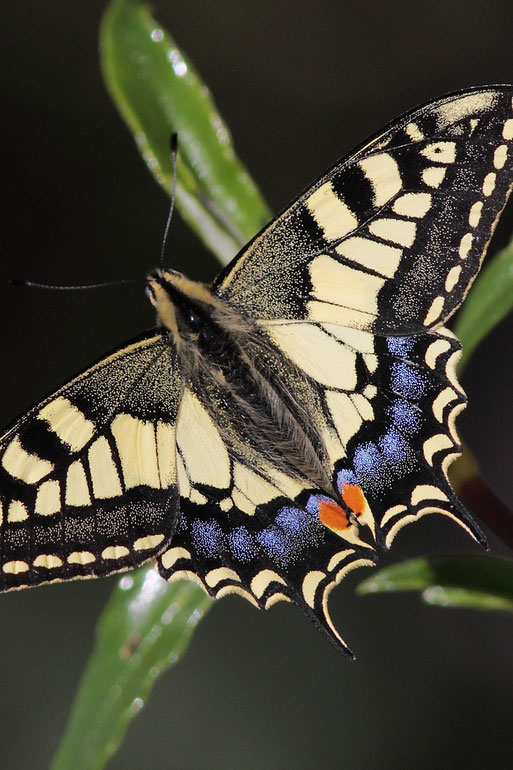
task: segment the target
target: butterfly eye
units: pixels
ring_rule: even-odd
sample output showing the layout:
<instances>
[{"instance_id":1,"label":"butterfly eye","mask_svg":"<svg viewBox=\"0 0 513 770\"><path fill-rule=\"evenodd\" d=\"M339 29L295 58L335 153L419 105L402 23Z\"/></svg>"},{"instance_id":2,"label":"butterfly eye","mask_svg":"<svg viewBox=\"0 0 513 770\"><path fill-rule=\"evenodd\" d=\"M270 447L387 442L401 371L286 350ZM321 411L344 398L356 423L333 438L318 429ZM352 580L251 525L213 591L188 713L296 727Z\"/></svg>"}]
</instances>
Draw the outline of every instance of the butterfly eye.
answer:
<instances>
[{"instance_id":1,"label":"butterfly eye","mask_svg":"<svg viewBox=\"0 0 513 770\"><path fill-rule=\"evenodd\" d=\"M156 300L155 292L154 291L153 287L149 284L145 287L145 292L147 297L152 304L155 304Z\"/></svg>"}]
</instances>

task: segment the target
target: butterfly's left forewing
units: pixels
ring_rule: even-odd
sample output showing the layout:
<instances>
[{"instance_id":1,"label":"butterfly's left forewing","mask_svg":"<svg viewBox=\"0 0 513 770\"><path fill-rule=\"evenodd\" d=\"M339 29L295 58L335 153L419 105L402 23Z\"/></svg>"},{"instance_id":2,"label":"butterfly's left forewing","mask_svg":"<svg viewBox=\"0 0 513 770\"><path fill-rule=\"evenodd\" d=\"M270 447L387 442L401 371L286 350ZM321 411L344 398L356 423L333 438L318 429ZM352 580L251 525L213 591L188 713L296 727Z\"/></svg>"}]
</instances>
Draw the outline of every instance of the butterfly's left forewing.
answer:
<instances>
[{"instance_id":1,"label":"butterfly's left forewing","mask_svg":"<svg viewBox=\"0 0 513 770\"><path fill-rule=\"evenodd\" d=\"M135 566L150 558L168 545L176 523L178 503L174 443L175 424L182 383L175 365L175 353L166 335L154 332L142 336L99 362L35 407L14 424L0 439L0 589L5 590L59 580L102 575Z\"/></svg>"},{"instance_id":2,"label":"butterfly's left forewing","mask_svg":"<svg viewBox=\"0 0 513 770\"><path fill-rule=\"evenodd\" d=\"M477 88L441 97L393 121L385 130L333 166L253 240L217 277L214 287L217 294L249 316L264 320L288 319L340 324L386 336L413 334L440 326L459 306L479 268L498 217L508 197L513 181L513 86L492 86Z\"/></svg>"}]
</instances>

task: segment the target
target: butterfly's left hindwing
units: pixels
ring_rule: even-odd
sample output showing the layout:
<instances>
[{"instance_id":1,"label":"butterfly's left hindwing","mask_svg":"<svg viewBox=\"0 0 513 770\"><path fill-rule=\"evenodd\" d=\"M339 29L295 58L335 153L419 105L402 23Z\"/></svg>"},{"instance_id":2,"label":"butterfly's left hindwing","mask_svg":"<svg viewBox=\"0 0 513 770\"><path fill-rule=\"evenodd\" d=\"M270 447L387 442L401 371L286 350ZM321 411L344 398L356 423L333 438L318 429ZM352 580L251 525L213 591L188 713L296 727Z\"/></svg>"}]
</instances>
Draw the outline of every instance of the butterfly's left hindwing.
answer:
<instances>
[{"instance_id":1,"label":"butterfly's left hindwing","mask_svg":"<svg viewBox=\"0 0 513 770\"><path fill-rule=\"evenodd\" d=\"M174 351L165 335L155 332L140 337L84 372L22 417L0 440L0 589L4 590L52 581L107 574L138 565L166 547L172 535L177 515L177 500L174 434L181 384L176 368Z\"/></svg>"},{"instance_id":2,"label":"butterfly's left hindwing","mask_svg":"<svg viewBox=\"0 0 513 770\"><path fill-rule=\"evenodd\" d=\"M353 568L373 564L375 555L372 547L360 538L358 528L331 496L299 474L291 475L278 468L252 439L251 432L240 418L236 402L230 390L206 379L196 393L186 387L180 406L177 422L177 475L180 498L180 515L177 528L170 547L158 557L158 569L166 580L186 578L199 582L212 597L219 597L229 593L238 593L264 609L281 600L292 601L306 612L327 637L338 647L350 654L331 622L327 607L327 596L331 587ZM338 527L328 529L321 520L322 511L330 513Z\"/></svg>"}]
</instances>

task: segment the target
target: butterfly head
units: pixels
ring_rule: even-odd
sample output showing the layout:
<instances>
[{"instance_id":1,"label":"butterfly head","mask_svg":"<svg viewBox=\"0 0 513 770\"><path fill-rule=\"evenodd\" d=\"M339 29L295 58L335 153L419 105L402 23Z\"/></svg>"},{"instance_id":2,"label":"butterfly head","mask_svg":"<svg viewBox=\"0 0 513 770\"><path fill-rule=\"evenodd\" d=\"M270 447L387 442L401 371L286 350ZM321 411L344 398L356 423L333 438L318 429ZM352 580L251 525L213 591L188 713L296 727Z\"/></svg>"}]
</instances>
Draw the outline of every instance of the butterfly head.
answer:
<instances>
[{"instance_id":1,"label":"butterfly head","mask_svg":"<svg viewBox=\"0 0 513 770\"><path fill-rule=\"evenodd\" d=\"M149 299L156 309L159 323L170 331L177 346L186 338L193 336L212 323L212 316L220 302L215 300L210 291L204 284L190 280L178 271L169 269L163 270L157 269L148 275L146 292Z\"/></svg>"}]
</instances>

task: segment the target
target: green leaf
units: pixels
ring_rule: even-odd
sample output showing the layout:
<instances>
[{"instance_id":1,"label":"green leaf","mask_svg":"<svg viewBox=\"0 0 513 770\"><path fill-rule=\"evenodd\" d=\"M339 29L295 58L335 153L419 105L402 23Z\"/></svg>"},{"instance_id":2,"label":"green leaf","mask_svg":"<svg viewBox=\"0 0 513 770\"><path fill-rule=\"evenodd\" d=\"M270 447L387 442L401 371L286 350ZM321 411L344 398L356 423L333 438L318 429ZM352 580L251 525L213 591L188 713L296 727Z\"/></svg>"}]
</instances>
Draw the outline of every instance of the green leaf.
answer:
<instances>
[{"instance_id":1,"label":"green leaf","mask_svg":"<svg viewBox=\"0 0 513 770\"><path fill-rule=\"evenodd\" d=\"M172 181L172 168L169 144L171 134L177 131L179 141L176 204L185 220L224 265L270 218L270 213L257 188L235 154L231 137L205 85L186 56L173 39L153 18L148 7L138 0L112 0L104 14L100 30L101 63L106 86L119 111L136 140L138 148L157 181L170 192Z\"/></svg>"},{"instance_id":2,"label":"green leaf","mask_svg":"<svg viewBox=\"0 0 513 770\"><path fill-rule=\"evenodd\" d=\"M483 269L476 280L457 318L454 328L455 333L462 343L463 347L463 354L459 363L460 372L474 350L489 333L513 308L513 239L509 245L498 253Z\"/></svg>"},{"instance_id":3,"label":"green leaf","mask_svg":"<svg viewBox=\"0 0 513 770\"><path fill-rule=\"evenodd\" d=\"M357 593L361 595L386 592L411 591L420 591L424 602L441 606L460 607L479 609L513 611L513 561L489 556L466 556L424 557L414 559L382 569L371 577L358 584Z\"/></svg>"},{"instance_id":4,"label":"green leaf","mask_svg":"<svg viewBox=\"0 0 513 770\"><path fill-rule=\"evenodd\" d=\"M50 770L97 770L104 767L119 745L130 720L142 707L157 677L167 668L178 661L188 644L193 630L212 602L201 588L189 582L181 581L170 585L160 578L153 565L145 566L121 578L100 618L97 628L95 648L82 678L64 738Z\"/></svg>"}]
</instances>

